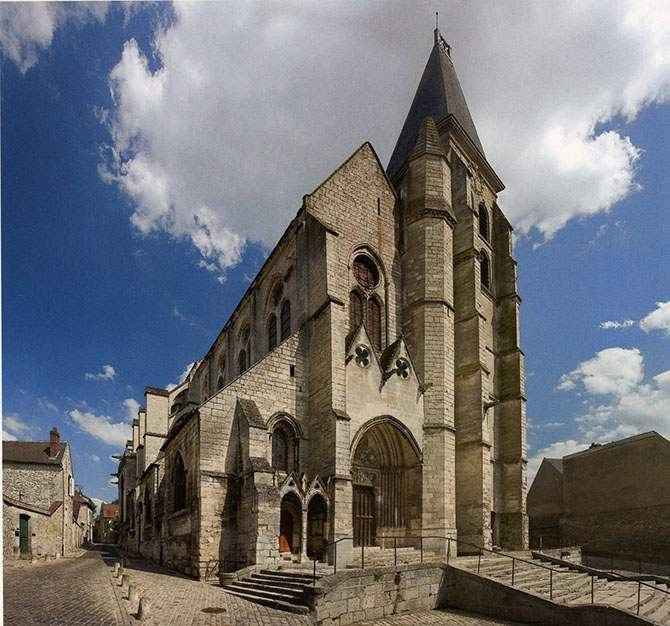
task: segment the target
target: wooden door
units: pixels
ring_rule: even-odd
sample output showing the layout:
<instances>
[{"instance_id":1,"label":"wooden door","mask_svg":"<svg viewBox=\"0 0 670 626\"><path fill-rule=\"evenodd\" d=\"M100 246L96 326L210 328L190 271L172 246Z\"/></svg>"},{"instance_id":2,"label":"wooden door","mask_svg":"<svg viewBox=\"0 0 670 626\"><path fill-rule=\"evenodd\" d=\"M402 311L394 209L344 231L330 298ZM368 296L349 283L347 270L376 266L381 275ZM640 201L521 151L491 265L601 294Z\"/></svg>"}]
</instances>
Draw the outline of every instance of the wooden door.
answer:
<instances>
[{"instance_id":1,"label":"wooden door","mask_svg":"<svg viewBox=\"0 0 670 626\"><path fill-rule=\"evenodd\" d=\"M357 486L353 486L353 514L354 536L354 546L359 546L363 545L368 546L375 545L376 541L376 512L375 493L373 487Z\"/></svg>"}]
</instances>

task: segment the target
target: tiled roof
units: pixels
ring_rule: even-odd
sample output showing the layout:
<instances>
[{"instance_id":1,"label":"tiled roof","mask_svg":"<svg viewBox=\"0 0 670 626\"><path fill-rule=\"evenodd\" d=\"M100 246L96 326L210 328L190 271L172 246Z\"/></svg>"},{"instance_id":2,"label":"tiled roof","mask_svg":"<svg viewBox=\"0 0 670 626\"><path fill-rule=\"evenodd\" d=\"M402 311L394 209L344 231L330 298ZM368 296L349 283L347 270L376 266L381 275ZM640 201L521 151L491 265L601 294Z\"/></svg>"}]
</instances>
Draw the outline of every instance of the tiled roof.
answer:
<instances>
[{"instance_id":1,"label":"tiled roof","mask_svg":"<svg viewBox=\"0 0 670 626\"><path fill-rule=\"evenodd\" d=\"M101 515L103 518L114 519L119 517L119 504L109 504L103 503L101 507Z\"/></svg>"},{"instance_id":2,"label":"tiled roof","mask_svg":"<svg viewBox=\"0 0 670 626\"><path fill-rule=\"evenodd\" d=\"M54 457L49 457L49 452L50 446L49 442L4 441L3 442L3 462L55 465L61 465L66 445L66 442L61 441L58 455Z\"/></svg>"}]
</instances>

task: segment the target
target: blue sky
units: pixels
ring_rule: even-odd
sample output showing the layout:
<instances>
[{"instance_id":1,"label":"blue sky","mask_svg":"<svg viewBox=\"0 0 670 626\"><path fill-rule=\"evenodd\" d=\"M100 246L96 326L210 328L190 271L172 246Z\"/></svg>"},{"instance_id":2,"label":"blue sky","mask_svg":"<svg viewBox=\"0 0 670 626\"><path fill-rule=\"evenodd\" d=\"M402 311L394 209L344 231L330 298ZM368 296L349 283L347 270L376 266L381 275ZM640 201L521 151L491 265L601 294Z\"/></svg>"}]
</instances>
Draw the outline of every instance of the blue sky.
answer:
<instances>
[{"instance_id":1,"label":"blue sky","mask_svg":"<svg viewBox=\"0 0 670 626\"><path fill-rule=\"evenodd\" d=\"M2 7L2 297L3 431L9 438L44 439L54 423L73 447L77 480L91 496L110 500L115 494L108 482L131 415L142 402L144 385L164 386L177 381L185 366L205 352L302 198L364 140L370 139L386 163L432 44L431 10L410 12L403 4L326 7L322 16L315 8L247 6L226 12L224 5L202 3L188 7L164 4L84 8L56 5ZM487 154L509 188L500 201L517 228L523 348L526 353L530 456L569 453L588 443L655 429L670 435L670 323L667 210L670 157L669 66L649 61L670 50L667 35L645 31L650 3L629 2L625 12L604 16L595 9L576 16L560 6L555 15L531 12L540 32L515 51L508 46L520 26L512 16L497 24L478 19L478 4L458 12L446 5L441 20ZM552 31L556 50L547 52L546 23L563 25ZM588 32L589 46L574 40ZM541 68L552 67L551 81Z\"/></svg>"}]
</instances>

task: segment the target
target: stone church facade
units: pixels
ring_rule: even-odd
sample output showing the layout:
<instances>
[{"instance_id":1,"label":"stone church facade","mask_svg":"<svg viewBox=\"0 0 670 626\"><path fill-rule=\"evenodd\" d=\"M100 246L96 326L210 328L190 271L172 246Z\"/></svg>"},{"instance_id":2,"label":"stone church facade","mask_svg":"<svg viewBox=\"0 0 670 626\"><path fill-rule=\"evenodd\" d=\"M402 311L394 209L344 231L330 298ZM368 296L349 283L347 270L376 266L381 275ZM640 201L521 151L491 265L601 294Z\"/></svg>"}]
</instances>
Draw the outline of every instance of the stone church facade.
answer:
<instances>
[{"instance_id":1,"label":"stone church facade","mask_svg":"<svg viewBox=\"0 0 670 626\"><path fill-rule=\"evenodd\" d=\"M527 548L524 358L520 346L516 263L512 255L512 228L495 201L503 186L485 156L453 66L448 46L436 29L433 49L387 169L367 142L304 199L296 215L208 351L178 387L168 390L149 388L118 468L122 544L127 548L195 576L206 576L213 564L228 572L253 564L272 565L285 558L347 561L358 545L386 545L391 536L404 545L416 545L417 537L458 537L462 553L478 545ZM424 548L444 554L447 539L424 540ZM339 539L337 551L327 545Z\"/></svg>"}]
</instances>

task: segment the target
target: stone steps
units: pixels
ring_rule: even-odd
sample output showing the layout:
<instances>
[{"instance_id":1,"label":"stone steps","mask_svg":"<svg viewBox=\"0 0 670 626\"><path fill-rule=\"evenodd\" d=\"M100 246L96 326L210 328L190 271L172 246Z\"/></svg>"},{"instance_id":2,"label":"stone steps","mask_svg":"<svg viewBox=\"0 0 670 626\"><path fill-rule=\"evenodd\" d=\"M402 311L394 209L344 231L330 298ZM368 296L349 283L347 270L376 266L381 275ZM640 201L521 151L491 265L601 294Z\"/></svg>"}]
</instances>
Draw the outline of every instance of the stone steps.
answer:
<instances>
[{"instance_id":1,"label":"stone steps","mask_svg":"<svg viewBox=\"0 0 670 626\"><path fill-rule=\"evenodd\" d=\"M293 613L304 614L309 613L309 609L305 603L305 588L314 584L314 578L305 571L268 570L264 569L238 580L229 582L223 585L223 590L230 594L258 604Z\"/></svg>"},{"instance_id":2,"label":"stone steps","mask_svg":"<svg viewBox=\"0 0 670 626\"><path fill-rule=\"evenodd\" d=\"M591 604L591 575L570 567L569 562L562 565L555 564L551 566L554 570L551 593L554 602L568 605ZM636 581L608 580L603 571L602 576L596 576L593 590L594 603L605 604L633 613L637 612L637 601L638 585ZM639 616L655 624L670 626L670 594L664 593L665 587L664 583L648 586L641 586ZM514 587L549 598L550 594L549 571L533 565L548 565L539 559L528 558L529 563L515 562ZM479 574L499 581L511 586L512 563L509 557L492 557L482 558L480 562L478 557L457 558L453 564L476 573L479 561Z\"/></svg>"}]
</instances>

